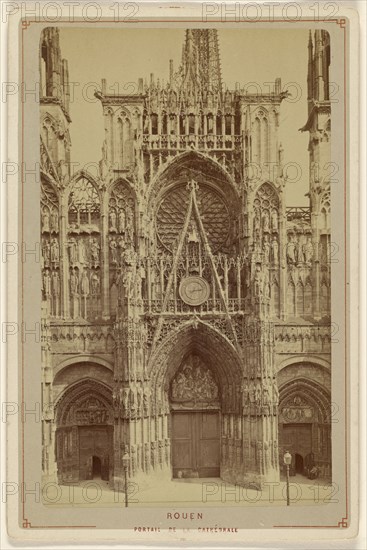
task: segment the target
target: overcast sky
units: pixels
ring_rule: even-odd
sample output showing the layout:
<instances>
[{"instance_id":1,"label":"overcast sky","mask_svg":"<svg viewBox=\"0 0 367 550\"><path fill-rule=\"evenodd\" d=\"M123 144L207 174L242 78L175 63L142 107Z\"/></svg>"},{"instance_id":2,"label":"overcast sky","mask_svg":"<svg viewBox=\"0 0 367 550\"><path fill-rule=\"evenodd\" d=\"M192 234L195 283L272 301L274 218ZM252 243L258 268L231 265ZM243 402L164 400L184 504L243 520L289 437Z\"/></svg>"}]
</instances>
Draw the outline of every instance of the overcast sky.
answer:
<instances>
[{"instance_id":1,"label":"overcast sky","mask_svg":"<svg viewBox=\"0 0 367 550\"><path fill-rule=\"evenodd\" d=\"M72 144L71 159L82 166L90 162L97 163L101 157L101 148L104 137L102 110L100 102L93 97L94 83L100 88L102 78L106 78L110 93L114 90L127 93L133 89L129 83L136 83L139 77L148 79L152 71L158 79L168 81L169 59L173 59L175 70L180 63L185 30L181 29L132 29L60 28L62 57L68 59L70 80L74 85L74 94L70 108L72 123L70 129ZM297 162L302 172L298 181L287 184L287 205L308 205L308 199L304 196L308 189L308 133L300 133L299 130L307 121L307 53L308 29L281 30L271 29L226 29L218 31L222 74L222 81L233 90L237 81L242 87L254 81L261 86L265 93L268 89L266 82L272 82L279 76L282 80L282 89L288 88L296 102L285 100L281 104L280 137L283 145L285 163ZM290 168L289 176L294 178L296 171ZM252 93L255 88L248 88Z\"/></svg>"}]
</instances>

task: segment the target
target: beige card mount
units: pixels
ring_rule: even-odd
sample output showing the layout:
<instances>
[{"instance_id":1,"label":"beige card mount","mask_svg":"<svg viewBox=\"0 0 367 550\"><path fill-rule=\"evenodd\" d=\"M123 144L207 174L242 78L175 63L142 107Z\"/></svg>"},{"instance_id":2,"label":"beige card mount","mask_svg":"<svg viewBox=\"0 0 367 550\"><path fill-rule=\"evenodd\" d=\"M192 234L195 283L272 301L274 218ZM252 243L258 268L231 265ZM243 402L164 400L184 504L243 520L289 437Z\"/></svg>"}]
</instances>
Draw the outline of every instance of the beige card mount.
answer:
<instances>
[{"instance_id":1,"label":"beige card mount","mask_svg":"<svg viewBox=\"0 0 367 550\"><path fill-rule=\"evenodd\" d=\"M6 496L9 536L15 540L154 543L216 543L351 538L358 532L357 449L348 442L357 441L358 409L357 381L358 377L358 321L348 316L358 303L358 218L349 214L358 202L357 142L358 39L357 12L338 3L318 4L318 10L294 3L275 6L227 4L205 4L165 6L135 4L39 5L39 14L32 16L21 6L9 14L9 133L6 172L9 202L8 234L5 248L9 299L5 335L9 350L6 406L8 465Z\"/></svg>"}]
</instances>

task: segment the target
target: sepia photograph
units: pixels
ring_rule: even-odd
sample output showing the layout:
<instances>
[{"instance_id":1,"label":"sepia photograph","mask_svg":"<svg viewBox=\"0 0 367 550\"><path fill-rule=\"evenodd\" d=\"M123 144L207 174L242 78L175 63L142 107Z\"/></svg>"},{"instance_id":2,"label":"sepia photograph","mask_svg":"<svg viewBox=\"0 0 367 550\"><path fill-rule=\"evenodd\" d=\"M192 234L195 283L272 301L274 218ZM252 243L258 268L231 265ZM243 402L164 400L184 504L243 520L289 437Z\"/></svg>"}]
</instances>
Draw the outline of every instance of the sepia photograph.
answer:
<instances>
[{"instance_id":1,"label":"sepia photograph","mask_svg":"<svg viewBox=\"0 0 367 550\"><path fill-rule=\"evenodd\" d=\"M9 22L8 80L3 87L8 128L7 158L2 168L8 218L1 254L6 272L7 315L1 335L8 351L2 417L6 433L6 480L1 489L10 543L174 545L307 545L354 541L358 538L361 477L359 393L363 385L360 369L360 278L359 195L358 12L336 3L235 3L230 16L228 2L182 4L41 2L34 5L7 3L1 13Z\"/></svg>"},{"instance_id":2,"label":"sepia photograph","mask_svg":"<svg viewBox=\"0 0 367 550\"><path fill-rule=\"evenodd\" d=\"M221 492L245 488L251 501L266 484L277 483L274 499L261 504L277 506L289 505L289 481L301 487L300 503L313 504L313 480L322 486L324 495L331 495L332 468L331 319L331 263L336 250L331 231L331 106L329 69L335 61L329 32L321 28L265 29L106 29L49 27L42 29L39 45L40 103L41 257L42 379L43 420L42 425L42 481L64 487L73 485L81 503L83 486L92 480L101 488L101 502L113 504L116 490L127 506L211 505L221 499ZM249 504L235 497L225 503L229 506ZM67 499L60 498L56 506L68 505Z\"/></svg>"}]
</instances>

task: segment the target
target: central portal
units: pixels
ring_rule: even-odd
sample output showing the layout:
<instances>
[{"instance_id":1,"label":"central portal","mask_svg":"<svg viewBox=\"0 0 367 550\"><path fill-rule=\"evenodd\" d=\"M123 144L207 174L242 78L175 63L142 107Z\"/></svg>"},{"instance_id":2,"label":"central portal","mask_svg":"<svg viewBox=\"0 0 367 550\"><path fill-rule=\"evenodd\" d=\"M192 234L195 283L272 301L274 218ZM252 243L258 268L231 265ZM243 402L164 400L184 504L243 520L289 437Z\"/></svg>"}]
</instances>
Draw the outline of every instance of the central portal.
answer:
<instances>
[{"instance_id":1,"label":"central portal","mask_svg":"<svg viewBox=\"0 0 367 550\"><path fill-rule=\"evenodd\" d=\"M220 418L219 411L172 411L172 452L173 474L173 478L214 477L220 477Z\"/></svg>"},{"instance_id":2,"label":"central portal","mask_svg":"<svg viewBox=\"0 0 367 550\"><path fill-rule=\"evenodd\" d=\"M220 394L217 381L213 372L200 356L192 353L185 357L171 383L170 391L171 411L172 470L174 478L220 477Z\"/></svg>"}]
</instances>

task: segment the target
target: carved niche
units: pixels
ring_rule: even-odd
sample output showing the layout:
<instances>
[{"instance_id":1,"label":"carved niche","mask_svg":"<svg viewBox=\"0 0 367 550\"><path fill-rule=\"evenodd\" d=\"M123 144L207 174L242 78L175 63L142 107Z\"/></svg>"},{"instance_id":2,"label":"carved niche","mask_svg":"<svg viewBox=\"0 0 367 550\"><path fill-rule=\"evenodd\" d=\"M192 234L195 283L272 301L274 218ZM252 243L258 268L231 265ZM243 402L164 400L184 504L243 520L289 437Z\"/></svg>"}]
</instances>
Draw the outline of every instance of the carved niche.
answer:
<instances>
[{"instance_id":1,"label":"carved niche","mask_svg":"<svg viewBox=\"0 0 367 550\"><path fill-rule=\"evenodd\" d=\"M61 288L60 265L59 223L59 202L57 194L51 185L46 181L42 181L41 190L41 227L42 269L42 298L47 303L48 313L52 316L60 316L60 292Z\"/></svg>"},{"instance_id":2,"label":"carved niche","mask_svg":"<svg viewBox=\"0 0 367 550\"><path fill-rule=\"evenodd\" d=\"M100 199L96 188L86 177L82 177L72 183L69 195L68 210L68 239L67 244L69 268L69 280L70 310L73 318L81 317L87 319L99 317L101 313L101 261L100 224Z\"/></svg>"},{"instance_id":3,"label":"carved niche","mask_svg":"<svg viewBox=\"0 0 367 550\"><path fill-rule=\"evenodd\" d=\"M145 276L143 267L141 263L137 264L136 259L135 246L136 232L135 201L132 192L127 183L123 181L119 181L111 190L109 201L108 227L109 235L109 253L110 275L110 305L112 314L116 314L115 305L117 300L118 290L118 284L122 276L123 282L125 287L131 290L131 283L140 277L144 280Z\"/></svg>"},{"instance_id":4,"label":"carved niche","mask_svg":"<svg viewBox=\"0 0 367 550\"><path fill-rule=\"evenodd\" d=\"M219 391L217 383L210 369L204 363L198 355L190 355L183 363L178 372L172 381L170 391L171 401L179 403L195 403L199 401L212 402L218 401L219 397Z\"/></svg>"},{"instance_id":5,"label":"carved niche","mask_svg":"<svg viewBox=\"0 0 367 550\"><path fill-rule=\"evenodd\" d=\"M265 235L273 234L275 237L278 233L279 227L279 199L274 189L268 184L263 184L256 193L256 197L254 201L254 225L253 229L254 237L257 241L263 239Z\"/></svg>"}]
</instances>

